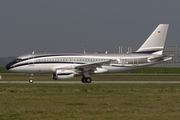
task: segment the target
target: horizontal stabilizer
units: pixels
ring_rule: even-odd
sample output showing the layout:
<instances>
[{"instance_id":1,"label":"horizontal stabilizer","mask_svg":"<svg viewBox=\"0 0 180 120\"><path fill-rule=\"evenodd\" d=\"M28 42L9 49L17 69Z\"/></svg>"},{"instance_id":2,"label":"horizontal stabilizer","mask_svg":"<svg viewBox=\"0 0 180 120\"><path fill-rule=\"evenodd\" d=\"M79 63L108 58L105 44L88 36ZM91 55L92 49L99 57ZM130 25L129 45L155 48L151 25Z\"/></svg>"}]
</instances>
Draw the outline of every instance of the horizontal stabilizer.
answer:
<instances>
[{"instance_id":1,"label":"horizontal stabilizer","mask_svg":"<svg viewBox=\"0 0 180 120\"><path fill-rule=\"evenodd\" d=\"M164 62L172 59L173 56L169 55L170 56L162 56L153 58L149 58L148 61L152 63L159 62Z\"/></svg>"}]
</instances>

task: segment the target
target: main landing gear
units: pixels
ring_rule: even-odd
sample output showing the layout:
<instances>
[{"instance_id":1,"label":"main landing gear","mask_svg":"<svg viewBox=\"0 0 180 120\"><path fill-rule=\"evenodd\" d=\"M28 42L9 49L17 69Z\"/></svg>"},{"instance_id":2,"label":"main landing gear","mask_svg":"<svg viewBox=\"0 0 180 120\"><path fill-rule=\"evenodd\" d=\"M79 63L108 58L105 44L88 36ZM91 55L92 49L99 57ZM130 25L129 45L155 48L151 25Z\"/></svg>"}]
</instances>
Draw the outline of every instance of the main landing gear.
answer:
<instances>
[{"instance_id":1,"label":"main landing gear","mask_svg":"<svg viewBox=\"0 0 180 120\"><path fill-rule=\"evenodd\" d=\"M92 79L89 77L85 78L87 77L84 77L81 79L82 83L91 83Z\"/></svg>"},{"instance_id":2,"label":"main landing gear","mask_svg":"<svg viewBox=\"0 0 180 120\"><path fill-rule=\"evenodd\" d=\"M31 76L29 80L29 83L33 83L33 80L34 74L31 74Z\"/></svg>"},{"instance_id":3,"label":"main landing gear","mask_svg":"<svg viewBox=\"0 0 180 120\"><path fill-rule=\"evenodd\" d=\"M84 77L81 79L82 83L91 83L92 80L89 76L89 72L88 71L84 71L82 75Z\"/></svg>"}]
</instances>

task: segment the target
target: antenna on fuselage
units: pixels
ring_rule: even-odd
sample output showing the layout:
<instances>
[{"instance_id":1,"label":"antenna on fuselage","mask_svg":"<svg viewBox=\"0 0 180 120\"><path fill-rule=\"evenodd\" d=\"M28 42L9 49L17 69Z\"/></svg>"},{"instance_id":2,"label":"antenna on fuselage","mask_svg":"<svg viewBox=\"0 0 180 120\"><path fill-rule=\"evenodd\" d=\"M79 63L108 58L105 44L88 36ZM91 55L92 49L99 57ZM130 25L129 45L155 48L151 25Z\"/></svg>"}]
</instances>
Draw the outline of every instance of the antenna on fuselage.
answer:
<instances>
[{"instance_id":1,"label":"antenna on fuselage","mask_svg":"<svg viewBox=\"0 0 180 120\"><path fill-rule=\"evenodd\" d=\"M31 53L34 54L36 52L34 51Z\"/></svg>"}]
</instances>

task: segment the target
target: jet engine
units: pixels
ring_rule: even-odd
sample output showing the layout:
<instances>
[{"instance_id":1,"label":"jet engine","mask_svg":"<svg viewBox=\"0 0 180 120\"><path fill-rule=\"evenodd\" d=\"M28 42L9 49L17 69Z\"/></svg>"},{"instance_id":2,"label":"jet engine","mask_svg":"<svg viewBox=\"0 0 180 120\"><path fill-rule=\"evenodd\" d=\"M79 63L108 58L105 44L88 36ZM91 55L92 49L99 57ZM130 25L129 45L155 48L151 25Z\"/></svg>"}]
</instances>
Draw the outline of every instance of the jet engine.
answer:
<instances>
[{"instance_id":1,"label":"jet engine","mask_svg":"<svg viewBox=\"0 0 180 120\"><path fill-rule=\"evenodd\" d=\"M74 77L74 71L72 70L56 70L56 73L52 75L52 78L55 80L59 80L70 79Z\"/></svg>"}]
</instances>

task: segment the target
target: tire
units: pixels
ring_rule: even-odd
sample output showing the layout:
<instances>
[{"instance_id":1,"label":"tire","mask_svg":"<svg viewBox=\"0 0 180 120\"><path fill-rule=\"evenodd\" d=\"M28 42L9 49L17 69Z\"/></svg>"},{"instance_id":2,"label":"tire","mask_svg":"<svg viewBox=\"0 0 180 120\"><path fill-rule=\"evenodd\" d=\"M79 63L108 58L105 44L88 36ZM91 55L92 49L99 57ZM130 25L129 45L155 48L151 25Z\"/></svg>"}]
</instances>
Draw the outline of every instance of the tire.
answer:
<instances>
[{"instance_id":1,"label":"tire","mask_svg":"<svg viewBox=\"0 0 180 120\"><path fill-rule=\"evenodd\" d=\"M86 83L86 78L84 77L81 79L82 83Z\"/></svg>"},{"instance_id":2,"label":"tire","mask_svg":"<svg viewBox=\"0 0 180 120\"><path fill-rule=\"evenodd\" d=\"M91 83L92 80L89 76L87 79L86 77L86 82L89 83Z\"/></svg>"},{"instance_id":3,"label":"tire","mask_svg":"<svg viewBox=\"0 0 180 120\"><path fill-rule=\"evenodd\" d=\"M31 79L30 78L29 83L33 83L33 79Z\"/></svg>"}]
</instances>

